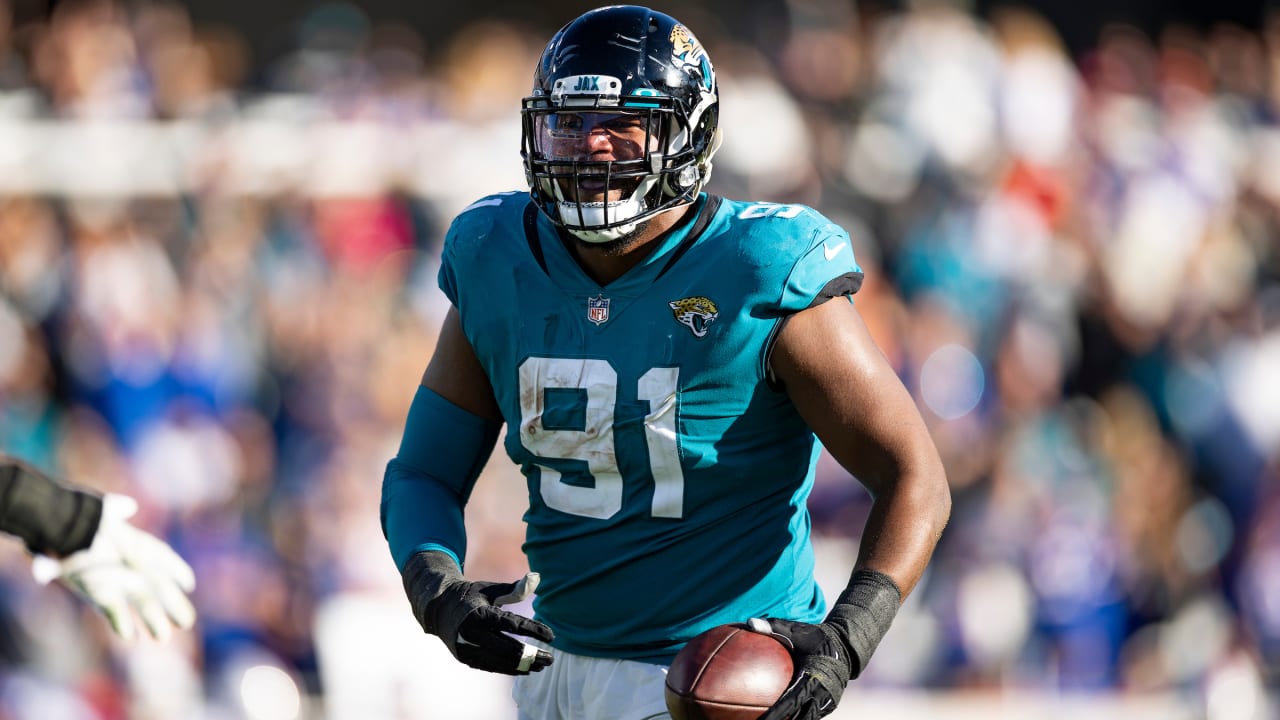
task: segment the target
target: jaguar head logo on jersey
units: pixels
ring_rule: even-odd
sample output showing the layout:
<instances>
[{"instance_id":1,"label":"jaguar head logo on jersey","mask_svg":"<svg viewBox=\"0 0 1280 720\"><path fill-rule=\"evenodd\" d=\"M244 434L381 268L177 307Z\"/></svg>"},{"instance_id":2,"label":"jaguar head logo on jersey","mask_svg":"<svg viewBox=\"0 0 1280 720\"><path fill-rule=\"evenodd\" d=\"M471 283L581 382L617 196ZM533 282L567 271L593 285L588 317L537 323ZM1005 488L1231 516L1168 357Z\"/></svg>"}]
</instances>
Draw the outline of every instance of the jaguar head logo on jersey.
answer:
<instances>
[{"instance_id":1,"label":"jaguar head logo on jersey","mask_svg":"<svg viewBox=\"0 0 1280 720\"><path fill-rule=\"evenodd\" d=\"M600 294L595 297L587 299L587 316L589 320L598 326L609 320L610 299Z\"/></svg>"},{"instance_id":2,"label":"jaguar head logo on jersey","mask_svg":"<svg viewBox=\"0 0 1280 720\"><path fill-rule=\"evenodd\" d=\"M715 321L719 313L718 308L712 299L702 296L694 296L670 302L669 305L676 320L690 329L695 337L701 338L707 334L710 324Z\"/></svg>"}]
</instances>

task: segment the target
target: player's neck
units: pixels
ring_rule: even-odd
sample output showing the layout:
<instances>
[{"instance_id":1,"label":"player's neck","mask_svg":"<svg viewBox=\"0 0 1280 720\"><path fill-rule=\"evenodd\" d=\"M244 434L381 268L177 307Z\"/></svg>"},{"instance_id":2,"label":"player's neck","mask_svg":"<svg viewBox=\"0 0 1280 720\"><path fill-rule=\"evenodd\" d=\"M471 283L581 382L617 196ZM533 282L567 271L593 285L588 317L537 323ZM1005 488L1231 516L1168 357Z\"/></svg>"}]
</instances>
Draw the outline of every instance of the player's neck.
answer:
<instances>
[{"instance_id":1,"label":"player's neck","mask_svg":"<svg viewBox=\"0 0 1280 720\"><path fill-rule=\"evenodd\" d=\"M620 277L647 257L661 244L661 239L684 219L693 207L692 203L659 214L642 225L634 234L619 241L601 244L593 244L574 239L566 242L568 249L585 273L601 286L607 285Z\"/></svg>"}]
</instances>

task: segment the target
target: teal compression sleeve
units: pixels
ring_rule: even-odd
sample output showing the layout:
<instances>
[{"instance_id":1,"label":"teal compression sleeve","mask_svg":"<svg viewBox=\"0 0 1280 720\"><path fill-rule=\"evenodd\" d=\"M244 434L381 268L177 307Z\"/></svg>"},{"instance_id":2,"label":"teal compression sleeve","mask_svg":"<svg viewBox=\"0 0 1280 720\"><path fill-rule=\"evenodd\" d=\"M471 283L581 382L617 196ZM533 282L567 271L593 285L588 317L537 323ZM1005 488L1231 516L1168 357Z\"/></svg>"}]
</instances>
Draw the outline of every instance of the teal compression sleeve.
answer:
<instances>
[{"instance_id":1,"label":"teal compression sleeve","mask_svg":"<svg viewBox=\"0 0 1280 720\"><path fill-rule=\"evenodd\" d=\"M461 568L466 548L463 510L481 470L494 448L501 425L475 415L455 405L428 388L419 387L409 412L399 452L388 464L383 480L380 513L382 528L397 566L402 571L410 558L420 550L439 550L452 555Z\"/></svg>"}]
</instances>

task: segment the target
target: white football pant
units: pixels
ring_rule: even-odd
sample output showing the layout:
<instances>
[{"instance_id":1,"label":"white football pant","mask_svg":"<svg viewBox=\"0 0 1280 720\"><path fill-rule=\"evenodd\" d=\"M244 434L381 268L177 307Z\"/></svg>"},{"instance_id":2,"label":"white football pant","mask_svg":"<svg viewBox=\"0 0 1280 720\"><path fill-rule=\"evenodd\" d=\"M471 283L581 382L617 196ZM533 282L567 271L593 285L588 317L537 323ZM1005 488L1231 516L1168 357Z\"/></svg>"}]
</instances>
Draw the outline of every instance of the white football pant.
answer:
<instances>
[{"instance_id":1,"label":"white football pant","mask_svg":"<svg viewBox=\"0 0 1280 720\"><path fill-rule=\"evenodd\" d=\"M664 697L667 667L634 661L586 657L568 653L552 648L553 663L541 671L515 678L512 695L518 707L518 720L670 720Z\"/></svg>"}]
</instances>

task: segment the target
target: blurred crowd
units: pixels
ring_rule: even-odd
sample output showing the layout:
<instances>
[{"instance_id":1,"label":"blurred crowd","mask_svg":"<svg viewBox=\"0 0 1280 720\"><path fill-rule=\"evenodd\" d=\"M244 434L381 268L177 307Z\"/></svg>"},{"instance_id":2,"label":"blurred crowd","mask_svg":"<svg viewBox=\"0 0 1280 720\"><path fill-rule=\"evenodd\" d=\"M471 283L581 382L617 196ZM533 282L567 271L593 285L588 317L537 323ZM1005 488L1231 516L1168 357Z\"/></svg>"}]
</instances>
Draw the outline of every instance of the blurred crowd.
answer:
<instances>
[{"instance_id":1,"label":"blurred crowd","mask_svg":"<svg viewBox=\"0 0 1280 720\"><path fill-rule=\"evenodd\" d=\"M1280 15L1261 27L1105 27L1087 52L1070 55L1051 26L1031 10L1009 7L982 18L940 3L876 12L843 3L790 2L789 26L768 45L735 40L711 13L674 7L708 47L719 74L725 142L709 189L732 197L810 204L849 229L868 279L855 302L929 420L953 485L954 515L933 563L858 687L1174 694L1209 720L1257 720L1276 712L1280 649ZM15 541L0 547L0 719L482 717L476 707L424 695L424 675L499 689L503 681L460 670L415 628L377 522L380 483L447 302L434 284L440 242L451 215L484 193L522 189L518 108L544 40L567 16L540 28L490 21L460 28L445 47L428 47L417 31L336 2L300 14L288 54L256 59L237 28L197 24L179 4L85 0L59 3L49 17L16 24L0 0L0 446L80 485L132 494L143 506L137 523L167 538L196 568L198 627L169 644L122 648L69 593L31 583L28 559ZM482 477L469 509L469 576L505 581L522 573L524 481L501 455ZM822 571L840 588L870 501L862 487L825 457L811 503Z\"/></svg>"}]
</instances>

